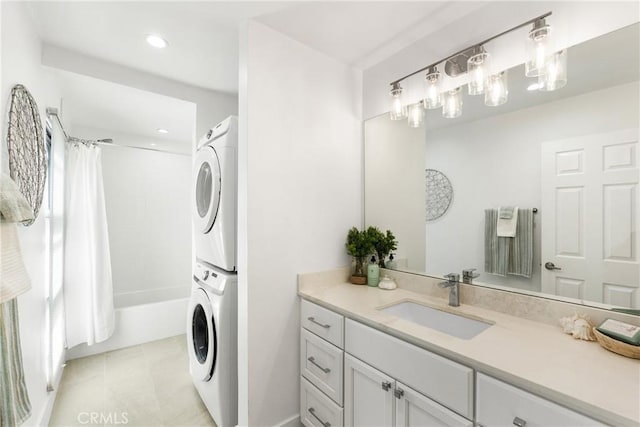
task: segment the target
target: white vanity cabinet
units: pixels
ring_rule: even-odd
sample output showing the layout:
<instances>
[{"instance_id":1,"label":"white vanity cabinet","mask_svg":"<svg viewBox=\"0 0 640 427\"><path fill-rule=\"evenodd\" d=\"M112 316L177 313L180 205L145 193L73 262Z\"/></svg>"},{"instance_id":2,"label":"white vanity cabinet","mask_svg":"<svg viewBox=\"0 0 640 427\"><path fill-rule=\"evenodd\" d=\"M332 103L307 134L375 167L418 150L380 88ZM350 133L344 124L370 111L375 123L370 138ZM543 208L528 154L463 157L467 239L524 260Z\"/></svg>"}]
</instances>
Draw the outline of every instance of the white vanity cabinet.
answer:
<instances>
[{"instance_id":1,"label":"white vanity cabinet","mask_svg":"<svg viewBox=\"0 0 640 427\"><path fill-rule=\"evenodd\" d=\"M345 353L345 399L344 403L345 425L357 427L379 426L398 427L421 427L425 426L436 427L472 427L473 423L447 409L409 387L352 356Z\"/></svg>"},{"instance_id":2,"label":"white vanity cabinet","mask_svg":"<svg viewBox=\"0 0 640 427\"><path fill-rule=\"evenodd\" d=\"M347 319L345 323L345 392L344 397L345 425L360 426L432 426L471 427L473 416L473 370L467 367L437 355L360 323Z\"/></svg>"},{"instance_id":3,"label":"white vanity cabinet","mask_svg":"<svg viewBox=\"0 0 640 427\"><path fill-rule=\"evenodd\" d=\"M301 391L300 397L301 411L301 422L308 427L341 427L343 423L343 370L344 354L343 347L344 325L344 317L336 313L305 300L301 301L301 342L300 351Z\"/></svg>"},{"instance_id":4,"label":"white vanity cabinet","mask_svg":"<svg viewBox=\"0 0 640 427\"><path fill-rule=\"evenodd\" d=\"M476 394L477 398L476 417L476 426L481 427L504 426L532 427L553 426L574 427L605 426L592 419L510 385L478 372Z\"/></svg>"}]
</instances>

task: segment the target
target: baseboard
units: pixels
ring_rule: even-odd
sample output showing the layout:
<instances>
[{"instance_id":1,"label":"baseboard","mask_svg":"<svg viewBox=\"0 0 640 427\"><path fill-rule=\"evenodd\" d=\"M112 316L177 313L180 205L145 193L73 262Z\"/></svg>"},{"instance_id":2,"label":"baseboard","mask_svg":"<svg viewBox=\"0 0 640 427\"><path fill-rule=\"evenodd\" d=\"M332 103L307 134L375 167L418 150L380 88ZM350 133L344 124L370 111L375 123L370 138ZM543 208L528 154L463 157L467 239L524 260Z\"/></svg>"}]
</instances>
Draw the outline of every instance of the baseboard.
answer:
<instances>
[{"instance_id":1,"label":"baseboard","mask_svg":"<svg viewBox=\"0 0 640 427\"><path fill-rule=\"evenodd\" d=\"M57 396L57 393L59 389L65 365L64 361L65 357L64 352L63 352L61 360L57 362L59 367L57 376L53 380L53 391L49 392L46 406L43 409L38 420L36 425L43 426L48 426L50 422L51 417Z\"/></svg>"},{"instance_id":2,"label":"baseboard","mask_svg":"<svg viewBox=\"0 0 640 427\"><path fill-rule=\"evenodd\" d=\"M285 420L278 424L276 425L279 427L301 427L302 425L299 414L295 414L295 415Z\"/></svg>"}]
</instances>

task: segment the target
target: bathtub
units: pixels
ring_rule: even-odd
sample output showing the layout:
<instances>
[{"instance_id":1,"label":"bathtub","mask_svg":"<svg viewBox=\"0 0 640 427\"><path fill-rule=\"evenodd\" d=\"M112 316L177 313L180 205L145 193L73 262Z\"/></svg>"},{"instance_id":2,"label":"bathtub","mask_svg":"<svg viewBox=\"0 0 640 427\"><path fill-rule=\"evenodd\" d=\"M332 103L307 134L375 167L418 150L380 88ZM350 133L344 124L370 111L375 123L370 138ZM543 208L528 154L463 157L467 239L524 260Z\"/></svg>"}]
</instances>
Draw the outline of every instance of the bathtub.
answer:
<instances>
[{"instance_id":1,"label":"bathtub","mask_svg":"<svg viewBox=\"0 0 640 427\"><path fill-rule=\"evenodd\" d=\"M69 360L118 349L186 333L186 319L188 302L190 294L189 286L158 289L147 291L133 292L114 294L115 320L115 327L113 335L106 341L89 346L82 344L67 350L66 359Z\"/></svg>"}]
</instances>

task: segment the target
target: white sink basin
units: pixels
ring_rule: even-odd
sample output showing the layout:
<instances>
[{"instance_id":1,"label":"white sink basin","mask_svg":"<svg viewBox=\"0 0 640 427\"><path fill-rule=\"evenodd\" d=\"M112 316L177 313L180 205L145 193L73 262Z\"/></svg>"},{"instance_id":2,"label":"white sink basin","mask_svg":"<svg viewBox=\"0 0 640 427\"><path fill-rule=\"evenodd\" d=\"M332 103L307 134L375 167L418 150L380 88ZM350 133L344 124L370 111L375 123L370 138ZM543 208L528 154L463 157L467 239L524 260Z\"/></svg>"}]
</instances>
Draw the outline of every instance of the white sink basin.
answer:
<instances>
[{"instance_id":1,"label":"white sink basin","mask_svg":"<svg viewBox=\"0 0 640 427\"><path fill-rule=\"evenodd\" d=\"M406 301L378 310L383 312L423 326L431 328L455 337L468 340L474 337L491 326L491 324L486 322L447 312L412 302Z\"/></svg>"}]
</instances>

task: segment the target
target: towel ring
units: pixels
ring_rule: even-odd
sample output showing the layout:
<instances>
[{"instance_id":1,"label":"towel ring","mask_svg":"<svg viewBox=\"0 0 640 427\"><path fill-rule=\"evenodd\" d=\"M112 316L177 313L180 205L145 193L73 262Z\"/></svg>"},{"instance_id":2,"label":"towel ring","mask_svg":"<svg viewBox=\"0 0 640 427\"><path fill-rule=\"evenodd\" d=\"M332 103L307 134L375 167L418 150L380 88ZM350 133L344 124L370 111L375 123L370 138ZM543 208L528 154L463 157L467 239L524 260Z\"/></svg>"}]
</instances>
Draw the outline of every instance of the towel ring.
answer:
<instances>
[{"instance_id":1,"label":"towel ring","mask_svg":"<svg viewBox=\"0 0 640 427\"><path fill-rule=\"evenodd\" d=\"M9 165L10 175L29 204L33 211L34 216L33 220L25 221L24 225L30 225L36 220L42 203L47 171L47 154L43 137L43 128L37 104L28 90L22 85L18 84L14 86L11 92L11 103L9 113L9 121L7 135L7 143L9 158Z\"/></svg>"}]
</instances>

